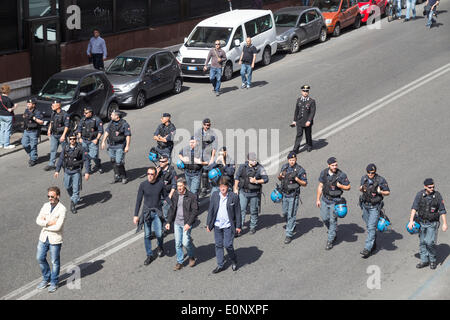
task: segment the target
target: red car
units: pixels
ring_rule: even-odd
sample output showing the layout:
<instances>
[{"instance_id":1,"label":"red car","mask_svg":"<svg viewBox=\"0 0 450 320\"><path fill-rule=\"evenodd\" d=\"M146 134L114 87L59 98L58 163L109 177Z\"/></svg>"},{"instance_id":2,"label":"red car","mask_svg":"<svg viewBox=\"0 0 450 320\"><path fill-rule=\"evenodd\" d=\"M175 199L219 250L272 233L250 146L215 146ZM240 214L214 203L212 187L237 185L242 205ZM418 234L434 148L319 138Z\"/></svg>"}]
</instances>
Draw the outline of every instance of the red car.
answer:
<instances>
[{"instance_id":1,"label":"red car","mask_svg":"<svg viewBox=\"0 0 450 320\"><path fill-rule=\"evenodd\" d=\"M373 14L376 13L377 8L374 7L378 7L379 11L379 16L380 16L384 15L389 2L388 0L357 0L361 17L361 22L367 22L368 18Z\"/></svg>"}]
</instances>

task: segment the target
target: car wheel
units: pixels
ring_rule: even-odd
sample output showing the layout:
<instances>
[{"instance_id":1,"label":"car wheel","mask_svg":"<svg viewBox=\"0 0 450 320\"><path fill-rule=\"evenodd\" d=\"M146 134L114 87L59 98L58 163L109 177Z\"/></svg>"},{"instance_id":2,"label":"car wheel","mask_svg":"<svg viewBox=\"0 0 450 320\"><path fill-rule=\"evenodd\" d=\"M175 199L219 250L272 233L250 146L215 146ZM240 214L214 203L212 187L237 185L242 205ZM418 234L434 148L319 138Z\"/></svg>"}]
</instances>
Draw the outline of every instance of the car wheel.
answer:
<instances>
[{"instance_id":1,"label":"car wheel","mask_svg":"<svg viewBox=\"0 0 450 320\"><path fill-rule=\"evenodd\" d=\"M141 91L138 92L136 99L136 107L139 109L143 108L145 105L146 100L145 93L145 92L141 90Z\"/></svg>"},{"instance_id":2,"label":"car wheel","mask_svg":"<svg viewBox=\"0 0 450 320\"><path fill-rule=\"evenodd\" d=\"M340 25L341 24L337 23L333 31L333 35L334 37L338 37L340 35L341 31Z\"/></svg>"},{"instance_id":3,"label":"car wheel","mask_svg":"<svg viewBox=\"0 0 450 320\"><path fill-rule=\"evenodd\" d=\"M327 37L327 30L326 28L322 28L320 34L319 38L319 42L323 43L324 42L326 41Z\"/></svg>"},{"instance_id":4,"label":"car wheel","mask_svg":"<svg viewBox=\"0 0 450 320\"><path fill-rule=\"evenodd\" d=\"M111 113L116 110L117 112L119 109L119 105L115 102L111 102L108 107L107 112L106 120L111 121Z\"/></svg>"},{"instance_id":5,"label":"car wheel","mask_svg":"<svg viewBox=\"0 0 450 320\"><path fill-rule=\"evenodd\" d=\"M300 47L298 38L297 37L293 37L290 44L290 52L291 54L294 53L298 52Z\"/></svg>"},{"instance_id":6,"label":"car wheel","mask_svg":"<svg viewBox=\"0 0 450 320\"><path fill-rule=\"evenodd\" d=\"M182 88L182 82L181 78L176 78L174 82L173 91L174 94L179 94L181 92Z\"/></svg>"},{"instance_id":7,"label":"car wheel","mask_svg":"<svg viewBox=\"0 0 450 320\"><path fill-rule=\"evenodd\" d=\"M266 66L270 64L271 60L271 53L269 48L267 47L264 49L262 62L264 66Z\"/></svg>"},{"instance_id":8,"label":"car wheel","mask_svg":"<svg viewBox=\"0 0 450 320\"><path fill-rule=\"evenodd\" d=\"M77 115L73 115L70 119L70 130L71 132L75 132L78 128L80 120L80 117Z\"/></svg>"},{"instance_id":9,"label":"car wheel","mask_svg":"<svg viewBox=\"0 0 450 320\"><path fill-rule=\"evenodd\" d=\"M229 61L228 61L225 66L223 72L223 79L224 81L228 81L231 80L233 74L233 70L232 63Z\"/></svg>"},{"instance_id":10,"label":"car wheel","mask_svg":"<svg viewBox=\"0 0 450 320\"><path fill-rule=\"evenodd\" d=\"M361 17L358 15L355 20L354 25L353 23L353 28L356 29L360 28L361 24Z\"/></svg>"}]
</instances>

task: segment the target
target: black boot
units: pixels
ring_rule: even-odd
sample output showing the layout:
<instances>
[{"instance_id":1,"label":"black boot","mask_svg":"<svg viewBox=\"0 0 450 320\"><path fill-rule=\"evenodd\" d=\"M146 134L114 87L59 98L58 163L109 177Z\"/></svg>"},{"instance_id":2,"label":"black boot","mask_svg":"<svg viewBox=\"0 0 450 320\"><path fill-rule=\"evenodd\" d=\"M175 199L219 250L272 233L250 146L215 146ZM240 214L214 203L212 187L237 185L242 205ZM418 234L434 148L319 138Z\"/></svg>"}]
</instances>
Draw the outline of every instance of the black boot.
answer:
<instances>
[{"instance_id":1,"label":"black boot","mask_svg":"<svg viewBox=\"0 0 450 320\"><path fill-rule=\"evenodd\" d=\"M125 167L124 169L124 164L119 164L121 165L118 165L119 174L122 182L122 184L126 184L128 181L126 174Z\"/></svg>"},{"instance_id":2,"label":"black boot","mask_svg":"<svg viewBox=\"0 0 450 320\"><path fill-rule=\"evenodd\" d=\"M118 166L115 162L112 162L113 165L114 175L113 181L111 182L112 184L116 183L120 181L120 174Z\"/></svg>"}]
</instances>

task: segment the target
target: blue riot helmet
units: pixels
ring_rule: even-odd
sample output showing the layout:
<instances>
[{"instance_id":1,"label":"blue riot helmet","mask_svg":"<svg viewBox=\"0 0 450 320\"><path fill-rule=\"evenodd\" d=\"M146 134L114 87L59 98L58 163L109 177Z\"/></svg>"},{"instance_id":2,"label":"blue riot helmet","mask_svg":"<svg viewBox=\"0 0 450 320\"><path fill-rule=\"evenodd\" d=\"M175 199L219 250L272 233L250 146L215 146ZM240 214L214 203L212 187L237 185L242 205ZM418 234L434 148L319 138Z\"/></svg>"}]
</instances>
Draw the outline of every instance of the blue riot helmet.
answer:
<instances>
[{"instance_id":1,"label":"blue riot helmet","mask_svg":"<svg viewBox=\"0 0 450 320\"><path fill-rule=\"evenodd\" d=\"M149 152L149 160L153 162L157 161L158 159L159 161L159 155L154 148L151 148Z\"/></svg>"},{"instance_id":2,"label":"blue riot helmet","mask_svg":"<svg viewBox=\"0 0 450 320\"><path fill-rule=\"evenodd\" d=\"M344 198L340 198L342 199L337 202L336 203L334 209L335 214L340 218L344 218L347 214L348 210L346 201Z\"/></svg>"},{"instance_id":3,"label":"blue riot helmet","mask_svg":"<svg viewBox=\"0 0 450 320\"><path fill-rule=\"evenodd\" d=\"M407 231L411 234L415 234L419 232L420 228L420 224L416 222L414 222L414 225L412 229L410 229L408 228L409 222L406 225L406 227Z\"/></svg>"},{"instance_id":4,"label":"blue riot helmet","mask_svg":"<svg viewBox=\"0 0 450 320\"><path fill-rule=\"evenodd\" d=\"M180 158L177 162L177 168L182 169L186 168L185 167L185 164L184 163Z\"/></svg>"},{"instance_id":5,"label":"blue riot helmet","mask_svg":"<svg viewBox=\"0 0 450 320\"><path fill-rule=\"evenodd\" d=\"M380 217L378 221L377 228L378 230L382 232L387 230L387 227L391 225L390 221L386 218L388 217Z\"/></svg>"},{"instance_id":6,"label":"blue riot helmet","mask_svg":"<svg viewBox=\"0 0 450 320\"><path fill-rule=\"evenodd\" d=\"M277 183L276 187L271 194L271 199L274 203L278 203L282 201L283 196L279 189L279 185Z\"/></svg>"},{"instance_id":7,"label":"blue riot helmet","mask_svg":"<svg viewBox=\"0 0 450 320\"><path fill-rule=\"evenodd\" d=\"M218 181L218 179L222 176L222 172L217 168L213 168L215 169L211 169L208 173L208 178L212 181Z\"/></svg>"}]
</instances>

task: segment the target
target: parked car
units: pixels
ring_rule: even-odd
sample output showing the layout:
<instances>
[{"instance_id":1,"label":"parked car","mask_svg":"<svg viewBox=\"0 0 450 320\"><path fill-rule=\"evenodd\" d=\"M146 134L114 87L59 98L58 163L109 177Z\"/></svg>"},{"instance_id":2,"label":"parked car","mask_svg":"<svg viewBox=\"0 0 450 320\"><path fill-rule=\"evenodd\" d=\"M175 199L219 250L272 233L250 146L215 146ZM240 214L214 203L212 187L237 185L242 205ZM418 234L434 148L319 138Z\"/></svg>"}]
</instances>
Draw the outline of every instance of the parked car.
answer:
<instances>
[{"instance_id":1,"label":"parked car","mask_svg":"<svg viewBox=\"0 0 450 320\"><path fill-rule=\"evenodd\" d=\"M175 95L181 92L183 81L182 82L181 70L172 52L166 49L150 48L139 48L126 51L116 57L106 70L106 75L112 84L118 101L119 105L135 106L140 109L145 106L146 99L153 97L171 90Z\"/></svg>"},{"instance_id":2,"label":"parked car","mask_svg":"<svg viewBox=\"0 0 450 320\"><path fill-rule=\"evenodd\" d=\"M277 31L277 38L278 50L287 50L293 53L297 52L299 50L300 46L312 41L318 40L323 43L327 38L327 28L322 14L318 8L314 7L296 6L298 7L287 7L279 10L274 13L275 22Z\"/></svg>"},{"instance_id":3,"label":"parked car","mask_svg":"<svg viewBox=\"0 0 450 320\"><path fill-rule=\"evenodd\" d=\"M216 40L220 41L227 57L227 61L224 63L222 75L223 79L227 80L231 79L233 72L240 70L239 60L246 37L252 38L252 44L257 48L256 62L262 62L263 65L268 65L271 60L271 56L277 52L276 31L272 10L233 10L206 19L197 24L190 34L185 40L177 55L177 60L181 67L183 77L189 77L204 78L209 77L209 67L205 72L203 69L206 59L211 48L213 48Z\"/></svg>"},{"instance_id":4,"label":"parked car","mask_svg":"<svg viewBox=\"0 0 450 320\"><path fill-rule=\"evenodd\" d=\"M357 0L313 0L312 6L318 7L321 11L324 18L327 26L327 31L335 36L339 36L341 34L341 30L349 26L353 26L355 28L359 28L361 24L361 19L357 2Z\"/></svg>"},{"instance_id":5,"label":"parked car","mask_svg":"<svg viewBox=\"0 0 450 320\"><path fill-rule=\"evenodd\" d=\"M384 15L386 13L386 9L388 6L389 1L387 0L358 0L358 5L360 12L361 18L361 22L366 23L370 16L375 13L376 8L374 7L378 7L380 16Z\"/></svg>"},{"instance_id":6,"label":"parked car","mask_svg":"<svg viewBox=\"0 0 450 320\"><path fill-rule=\"evenodd\" d=\"M105 120L109 119L111 111L119 109L118 103L114 94L113 88L103 71L88 69L74 69L60 72L53 75L45 84L36 97L36 108L43 114L44 120L43 130L47 128L49 123L52 112L51 106L54 99L60 99L62 108L70 114L71 124L72 129L76 128L83 114L84 107L88 105L92 107L94 114Z\"/></svg>"}]
</instances>

